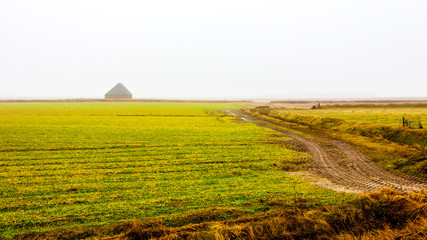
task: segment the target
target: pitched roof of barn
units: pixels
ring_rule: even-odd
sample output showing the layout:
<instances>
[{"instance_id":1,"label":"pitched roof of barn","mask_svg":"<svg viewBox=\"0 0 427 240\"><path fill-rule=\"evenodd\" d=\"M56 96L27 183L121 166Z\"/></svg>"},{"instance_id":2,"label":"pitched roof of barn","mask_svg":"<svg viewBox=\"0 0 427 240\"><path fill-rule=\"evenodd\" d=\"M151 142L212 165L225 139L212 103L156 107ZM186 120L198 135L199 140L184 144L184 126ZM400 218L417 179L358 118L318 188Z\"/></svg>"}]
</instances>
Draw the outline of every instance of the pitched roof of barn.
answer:
<instances>
[{"instance_id":1,"label":"pitched roof of barn","mask_svg":"<svg viewBox=\"0 0 427 240\"><path fill-rule=\"evenodd\" d=\"M119 83L116 85L109 91L104 95L108 96L132 96L132 93L121 83Z\"/></svg>"}]
</instances>

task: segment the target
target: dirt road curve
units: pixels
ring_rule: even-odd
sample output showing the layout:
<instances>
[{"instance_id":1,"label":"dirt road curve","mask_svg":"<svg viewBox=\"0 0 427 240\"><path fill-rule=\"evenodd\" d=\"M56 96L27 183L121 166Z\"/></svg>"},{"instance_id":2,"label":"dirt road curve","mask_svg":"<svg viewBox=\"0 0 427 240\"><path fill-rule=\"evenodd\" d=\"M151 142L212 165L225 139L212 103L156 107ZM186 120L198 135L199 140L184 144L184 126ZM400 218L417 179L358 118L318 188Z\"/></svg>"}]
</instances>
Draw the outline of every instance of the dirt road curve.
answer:
<instances>
[{"instance_id":1,"label":"dirt road curve","mask_svg":"<svg viewBox=\"0 0 427 240\"><path fill-rule=\"evenodd\" d=\"M241 118L246 121L251 122L263 127L269 128L282 133L294 139L306 147L313 157L313 164L315 168L315 172L319 175L327 179L335 185L339 186L343 186L351 191L358 192L369 192L378 190L383 187L388 187L406 192L413 191L419 191L427 187L427 181L416 177L392 174L378 167L356 149L350 145L341 141L320 136L314 136L306 137L291 131L273 125L263 120L252 117L238 110L229 110L230 113ZM331 188L337 189L332 186Z\"/></svg>"}]
</instances>

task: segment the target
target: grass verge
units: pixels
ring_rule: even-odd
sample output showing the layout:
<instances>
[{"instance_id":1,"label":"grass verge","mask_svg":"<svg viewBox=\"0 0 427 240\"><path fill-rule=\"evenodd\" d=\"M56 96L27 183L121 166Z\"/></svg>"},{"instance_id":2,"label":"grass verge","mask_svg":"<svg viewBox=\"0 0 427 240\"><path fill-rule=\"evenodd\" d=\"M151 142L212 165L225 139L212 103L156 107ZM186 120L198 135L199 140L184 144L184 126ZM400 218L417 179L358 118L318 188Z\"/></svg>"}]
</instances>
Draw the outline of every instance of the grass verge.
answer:
<instances>
[{"instance_id":1,"label":"grass verge","mask_svg":"<svg viewBox=\"0 0 427 240\"><path fill-rule=\"evenodd\" d=\"M245 216L219 221L218 216L233 213L228 210L209 210L203 211L191 217L196 222L188 221L188 216L181 217L183 226L167 226L160 220L137 221L117 223L101 227L91 228L77 228L47 233L31 233L19 239L116 239L221 239L225 240L238 239L425 239L427 235L427 192L413 193L403 193L384 188L376 192L359 196L355 199L328 207L310 207L298 202L292 209L285 205L276 207L268 212L251 216Z\"/></svg>"}]
</instances>

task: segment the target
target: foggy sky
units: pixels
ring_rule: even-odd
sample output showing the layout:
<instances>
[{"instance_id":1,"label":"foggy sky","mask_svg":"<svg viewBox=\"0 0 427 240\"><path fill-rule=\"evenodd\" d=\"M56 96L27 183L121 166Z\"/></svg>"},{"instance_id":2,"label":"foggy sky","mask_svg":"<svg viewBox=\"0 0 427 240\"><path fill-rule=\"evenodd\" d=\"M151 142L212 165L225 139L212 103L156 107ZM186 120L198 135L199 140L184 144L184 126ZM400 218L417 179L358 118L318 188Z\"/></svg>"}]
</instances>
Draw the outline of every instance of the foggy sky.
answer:
<instances>
[{"instance_id":1,"label":"foggy sky","mask_svg":"<svg viewBox=\"0 0 427 240\"><path fill-rule=\"evenodd\" d=\"M1 0L0 5L0 99L103 98L105 93L117 83L122 82L133 94L135 98L204 99L269 98L351 98L386 97L427 97L427 1L397 1L391 0L341 1L313 0L283 1L217 1L104 1L77 0L69 1L37 1Z\"/></svg>"}]
</instances>

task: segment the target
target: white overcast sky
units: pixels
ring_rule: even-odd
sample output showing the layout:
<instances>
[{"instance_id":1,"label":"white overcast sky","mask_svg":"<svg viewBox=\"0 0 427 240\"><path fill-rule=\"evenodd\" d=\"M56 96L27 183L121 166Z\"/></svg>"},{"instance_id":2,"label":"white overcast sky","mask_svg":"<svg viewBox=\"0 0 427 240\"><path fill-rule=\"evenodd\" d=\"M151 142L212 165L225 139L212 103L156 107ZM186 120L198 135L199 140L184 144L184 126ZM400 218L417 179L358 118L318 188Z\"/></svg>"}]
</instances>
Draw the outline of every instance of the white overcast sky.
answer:
<instances>
[{"instance_id":1,"label":"white overcast sky","mask_svg":"<svg viewBox=\"0 0 427 240\"><path fill-rule=\"evenodd\" d=\"M0 99L103 98L104 94L118 82L122 82L133 94L135 98L204 99L271 98L345 98L392 97L427 97L427 0L400 1L390 0L303 0L255 1L245 0L185 1L164 1L52 0L23 1L19 0L0 0Z\"/></svg>"}]
</instances>

